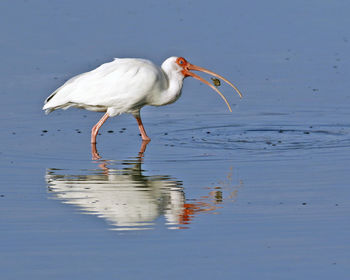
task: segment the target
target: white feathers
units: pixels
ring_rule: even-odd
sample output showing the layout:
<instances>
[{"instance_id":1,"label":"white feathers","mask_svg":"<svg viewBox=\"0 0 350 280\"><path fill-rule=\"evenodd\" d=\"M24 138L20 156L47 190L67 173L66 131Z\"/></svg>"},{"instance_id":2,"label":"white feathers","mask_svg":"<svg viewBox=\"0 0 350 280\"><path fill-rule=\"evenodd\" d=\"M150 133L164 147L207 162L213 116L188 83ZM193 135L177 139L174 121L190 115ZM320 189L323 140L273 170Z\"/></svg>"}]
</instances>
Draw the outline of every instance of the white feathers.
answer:
<instances>
[{"instance_id":1,"label":"white feathers","mask_svg":"<svg viewBox=\"0 0 350 280\"><path fill-rule=\"evenodd\" d=\"M94 111L107 111L110 117L124 113L135 113L139 112L140 108L147 105L159 106L174 102L180 95L184 76L181 74L180 69L175 63L176 57L171 57L164 62L161 68L153 64L151 61L143 59L133 59L129 58L117 59L111 62L103 64L94 70L79 75L72 78L50 95L46 100L43 109L48 113L59 108L66 109L72 106Z\"/></svg>"}]
</instances>

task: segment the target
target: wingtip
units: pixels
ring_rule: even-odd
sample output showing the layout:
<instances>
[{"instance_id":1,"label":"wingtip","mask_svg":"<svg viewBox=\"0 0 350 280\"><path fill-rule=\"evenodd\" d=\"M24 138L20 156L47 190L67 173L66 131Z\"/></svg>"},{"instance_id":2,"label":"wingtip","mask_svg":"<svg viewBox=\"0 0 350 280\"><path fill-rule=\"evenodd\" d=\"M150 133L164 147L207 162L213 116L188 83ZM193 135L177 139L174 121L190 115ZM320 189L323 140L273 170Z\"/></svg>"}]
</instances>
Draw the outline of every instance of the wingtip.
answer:
<instances>
[{"instance_id":1,"label":"wingtip","mask_svg":"<svg viewBox=\"0 0 350 280\"><path fill-rule=\"evenodd\" d=\"M44 110L46 115L52 112L54 110L51 108L47 108L45 104L42 108L42 110Z\"/></svg>"}]
</instances>

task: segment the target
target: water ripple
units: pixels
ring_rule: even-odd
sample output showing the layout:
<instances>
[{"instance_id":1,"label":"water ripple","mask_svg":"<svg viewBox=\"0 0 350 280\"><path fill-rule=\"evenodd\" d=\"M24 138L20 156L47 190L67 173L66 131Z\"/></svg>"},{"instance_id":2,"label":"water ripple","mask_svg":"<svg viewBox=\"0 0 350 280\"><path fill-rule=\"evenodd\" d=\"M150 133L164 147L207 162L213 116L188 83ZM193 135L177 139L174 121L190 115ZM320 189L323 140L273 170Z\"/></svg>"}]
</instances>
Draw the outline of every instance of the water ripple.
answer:
<instances>
[{"instance_id":1,"label":"water ripple","mask_svg":"<svg viewBox=\"0 0 350 280\"><path fill-rule=\"evenodd\" d=\"M258 151L270 150L271 151L290 151L303 149L305 150L316 149L339 148L350 147L349 125L322 125L314 126L292 125L257 126L241 125L228 125L205 127L199 127L190 129L173 131L176 137L164 139L175 145L180 145L192 148L200 148L221 150L233 150Z\"/></svg>"}]
</instances>

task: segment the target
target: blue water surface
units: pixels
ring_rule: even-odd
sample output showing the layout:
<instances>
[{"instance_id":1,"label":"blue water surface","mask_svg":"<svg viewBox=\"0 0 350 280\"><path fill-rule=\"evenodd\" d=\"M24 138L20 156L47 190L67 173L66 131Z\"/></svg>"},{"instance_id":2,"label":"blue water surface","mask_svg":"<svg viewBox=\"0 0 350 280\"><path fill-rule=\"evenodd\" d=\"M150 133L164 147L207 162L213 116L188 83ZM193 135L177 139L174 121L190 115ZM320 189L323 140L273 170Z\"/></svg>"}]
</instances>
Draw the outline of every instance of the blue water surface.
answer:
<instances>
[{"instance_id":1,"label":"blue water surface","mask_svg":"<svg viewBox=\"0 0 350 280\"><path fill-rule=\"evenodd\" d=\"M349 159L350 155L349 88L349 1L37 1L1 1L0 6L0 89L1 99L0 122L0 267L1 279L218 279L348 279L350 274L350 187ZM182 97L174 104L160 108L146 107L142 110L143 121L151 140L142 156L138 153L142 148L135 119L127 115L108 120L101 130L97 145L101 160L91 160L90 131L102 114L75 109L54 112L46 117L41 109L45 98L71 76L90 70L117 57L143 57L160 64L165 58L182 55L192 63L215 71L231 80L245 94L242 100L226 85L220 87L234 111L230 114L219 96L208 87L190 78L186 79Z\"/></svg>"}]
</instances>

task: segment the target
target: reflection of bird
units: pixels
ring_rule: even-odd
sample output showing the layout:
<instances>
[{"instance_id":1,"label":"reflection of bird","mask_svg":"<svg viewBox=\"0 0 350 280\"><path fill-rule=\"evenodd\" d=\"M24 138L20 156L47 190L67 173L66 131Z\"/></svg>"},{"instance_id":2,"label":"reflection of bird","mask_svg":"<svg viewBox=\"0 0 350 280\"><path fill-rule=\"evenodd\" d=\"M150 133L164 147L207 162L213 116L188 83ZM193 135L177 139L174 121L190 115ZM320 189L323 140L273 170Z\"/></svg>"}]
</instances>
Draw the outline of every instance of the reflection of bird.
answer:
<instances>
[{"instance_id":1,"label":"reflection of bird","mask_svg":"<svg viewBox=\"0 0 350 280\"><path fill-rule=\"evenodd\" d=\"M172 179L168 176L146 176L142 174L141 165L141 160L129 161L121 163L127 166L122 169L111 169L107 167L107 163L100 164L101 169L91 171L87 174L83 175L73 175L69 174L65 175L57 174L58 170L52 169L47 171L46 178L50 191L54 192L57 197L64 200L65 203L77 205L87 213L95 214L105 219L114 226L124 229L144 229L153 224L153 222L159 215L164 214L170 224L174 223L178 224L181 218L185 199L181 182Z\"/></svg>"},{"instance_id":2,"label":"reflection of bird","mask_svg":"<svg viewBox=\"0 0 350 280\"><path fill-rule=\"evenodd\" d=\"M172 228L182 228L190 223L195 215L202 212L215 211L224 202L222 190L229 191L232 187L230 180L227 186L221 183L212 188L208 188L208 195L202 196L198 199L187 200L181 182L166 175L147 176L142 174L142 157L135 160L128 160L121 163L123 168L116 168L116 163L111 161L100 161L98 170L79 170L80 175L66 174L60 174L61 169L48 169L46 173L46 179L49 191L65 203L77 206L86 213L94 214L104 219L117 230L134 230L151 228L157 218L161 216L165 216L167 227Z\"/></svg>"},{"instance_id":3,"label":"reflection of bird","mask_svg":"<svg viewBox=\"0 0 350 280\"><path fill-rule=\"evenodd\" d=\"M219 90L207 81L189 70L201 71L212 75L221 79L226 82L236 90L240 97L242 96L238 89L231 83L221 76L211 71L201 67L193 65L181 57L170 57L164 61L161 67L156 66L150 61L142 59L132 59L128 58L120 59L116 59L112 62L104 64L92 71L73 77L49 96L45 101L44 109L47 113L60 108L65 109L72 107L76 107L94 111L107 112L92 129L91 136L91 143L96 143L96 136L100 128L108 118L119 115L123 113L130 113L136 118L141 134L143 141L149 141L150 139L146 133L141 120L140 114L140 110L144 105L161 106L175 102L180 96L184 78L190 76L199 80L211 87L224 99L230 111L232 111L228 102Z\"/></svg>"}]
</instances>

